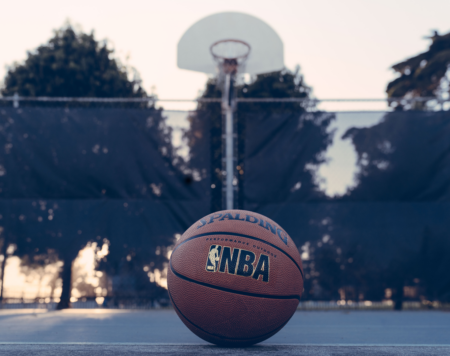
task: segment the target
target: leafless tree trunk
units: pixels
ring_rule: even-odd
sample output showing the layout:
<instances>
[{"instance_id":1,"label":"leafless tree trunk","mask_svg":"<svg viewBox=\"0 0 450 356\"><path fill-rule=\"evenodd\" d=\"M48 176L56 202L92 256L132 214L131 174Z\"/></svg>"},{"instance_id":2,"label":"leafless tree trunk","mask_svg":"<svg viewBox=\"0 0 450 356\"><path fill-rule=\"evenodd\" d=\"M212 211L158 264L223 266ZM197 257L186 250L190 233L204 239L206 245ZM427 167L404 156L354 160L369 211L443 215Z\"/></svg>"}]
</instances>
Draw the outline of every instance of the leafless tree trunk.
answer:
<instances>
[{"instance_id":1,"label":"leafless tree trunk","mask_svg":"<svg viewBox=\"0 0 450 356\"><path fill-rule=\"evenodd\" d=\"M4 283L5 269L7 257L7 252L6 254L7 246L6 237L4 237L1 241L1 248L0 253L3 257L2 264L1 262L0 279L1 286L0 289L0 305L3 301L4 285ZM0 229L0 235L2 231Z\"/></svg>"},{"instance_id":2,"label":"leafless tree trunk","mask_svg":"<svg viewBox=\"0 0 450 356\"><path fill-rule=\"evenodd\" d=\"M61 273L62 285L62 291L60 301L57 306L57 310L71 308L71 301L70 303L72 284L72 271L73 259L65 258L63 268Z\"/></svg>"}]
</instances>

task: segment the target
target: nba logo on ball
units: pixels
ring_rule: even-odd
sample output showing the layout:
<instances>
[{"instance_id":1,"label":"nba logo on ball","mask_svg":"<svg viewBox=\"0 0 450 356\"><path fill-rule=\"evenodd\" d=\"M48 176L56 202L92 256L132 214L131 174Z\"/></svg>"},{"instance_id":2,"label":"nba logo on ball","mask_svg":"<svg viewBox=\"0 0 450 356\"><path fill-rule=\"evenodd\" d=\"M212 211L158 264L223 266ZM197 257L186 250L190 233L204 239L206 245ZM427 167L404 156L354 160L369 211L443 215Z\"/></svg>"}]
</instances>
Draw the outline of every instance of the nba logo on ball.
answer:
<instances>
[{"instance_id":1,"label":"nba logo on ball","mask_svg":"<svg viewBox=\"0 0 450 356\"><path fill-rule=\"evenodd\" d=\"M176 244L170 258L168 273L168 290L173 307L180 318L188 328L198 336L209 342L225 346L246 346L260 342L270 337L282 329L296 311L303 289L303 271L299 251L290 237L276 222L260 214L241 210L225 210L208 215L193 224L181 237Z\"/></svg>"},{"instance_id":2,"label":"nba logo on ball","mask_svg":"<svg viewBox=\"0 0 450 356\"><path fill-rule=\"evenodd\" d=\"M219 259L220 254L222 246L218 245L212 245L210 248L208 255L206 267L206 270L212 272L216 272L218 267Z\"/></svg>"}]
</instances>

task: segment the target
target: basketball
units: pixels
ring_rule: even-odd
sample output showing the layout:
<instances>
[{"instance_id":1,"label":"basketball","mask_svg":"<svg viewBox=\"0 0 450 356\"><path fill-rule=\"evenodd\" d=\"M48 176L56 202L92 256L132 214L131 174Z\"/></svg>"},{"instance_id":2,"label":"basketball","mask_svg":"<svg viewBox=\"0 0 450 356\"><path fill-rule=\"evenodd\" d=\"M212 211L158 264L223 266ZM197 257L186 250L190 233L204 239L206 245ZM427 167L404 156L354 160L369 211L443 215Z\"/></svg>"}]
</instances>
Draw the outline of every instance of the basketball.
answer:
<instances>
[{"instance_id":1,"label":"basketball","mask_svg":"<svg viewBox=\"0 0 450 356\"><path fill-rule=\"evenodd\" d=\"M176 243L170 259L168 273L168 290L174 308L179 317L190 330L205 341L223 346L246 346L260 342L270 337L282 329L296 311L303 289L303 270L299 252L289 235L276 223L263 215L243 210L225 210L208 215L198 221L187 230Z\"/></svg>"}]
</instances>

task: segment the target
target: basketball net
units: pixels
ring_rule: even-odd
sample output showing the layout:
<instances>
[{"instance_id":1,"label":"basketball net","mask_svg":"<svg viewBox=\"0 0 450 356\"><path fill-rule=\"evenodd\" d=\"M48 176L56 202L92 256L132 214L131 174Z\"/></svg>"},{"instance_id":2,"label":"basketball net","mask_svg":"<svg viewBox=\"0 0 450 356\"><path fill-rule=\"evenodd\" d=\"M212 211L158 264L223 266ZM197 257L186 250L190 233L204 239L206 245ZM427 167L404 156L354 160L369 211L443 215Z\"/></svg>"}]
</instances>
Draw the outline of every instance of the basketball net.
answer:
<instances>
[{"instance_id":1,"label":"basketball net","mask_svg":"<svg viewBox=\"0 0 450 356\"><path fill-rule=\"evenodd\" d=\"M219 75L219 82L223 84L224 79L226 75L231 75L233 78L236 74L244 72L245 64L251 49L250 45L243 41L232 39L227 39L225 40L221 40L216 42L211 45L210 50L214 60L217 64Z\"/></svg>"}]
</instances>

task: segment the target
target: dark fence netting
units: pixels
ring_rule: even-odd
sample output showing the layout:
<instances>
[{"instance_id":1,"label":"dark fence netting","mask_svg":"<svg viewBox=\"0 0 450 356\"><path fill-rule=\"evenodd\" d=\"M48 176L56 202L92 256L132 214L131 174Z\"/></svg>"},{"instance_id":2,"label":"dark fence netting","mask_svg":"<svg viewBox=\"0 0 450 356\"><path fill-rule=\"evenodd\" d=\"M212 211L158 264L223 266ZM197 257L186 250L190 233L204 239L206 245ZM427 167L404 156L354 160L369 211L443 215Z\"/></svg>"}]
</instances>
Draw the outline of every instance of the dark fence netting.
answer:
<instances>
[{"instance_id":1,"label":"dark fence netting","mask_svg":"<svg viewBox=\"0 0 450 356\"><path fill-rule=\"evenodd\" d=\"M446 111L439 112L395 112L386 114L382 122L369 128L353 129L348 130L344 137L352 140L357 153L361 170L357 177L359 184L347 194L346 199L355 200L398 201L450 201L450 143L449 139L450 131L450 112Z\"/></svg>"},{"instance_id":2,"label":"dark fence netting","mask_svg":"<svg viewBox=\"0 0 450 356\"><path fill-rule=\"evenodd\" d=\"M332 135L327 129L334 118L334 114L324 113L281 113L273 114L260 112L248 114L243 117L246 122L244 173L244 190L240 193L244 198L244 207L249 210L255 210L267 204L291 202L301 202L325 199L325 194L319 190L315 177L315 169L326 160L323 154L332 142Z\"/></svg>"},{"instance_id":3,"label":"dark fence netting","mask_svg":"<svg viewBox=\"0 0 450 356\"><path fill-rule=\"evenodd\" d=\"M99 266L111 275L137 280L133 286L123 293L154 295L159 289L149 282L145 266L162 269L166 260L166 248L174 243L176 234L181 234L193 222L208 212L209 204L198 184L186 170L172 148L170 131L161 112L153 109L126 109L2 108L0 114L0 208L3 244L3 256L8 245L16 245L14 254L22 258L22 263L36 267L55 259L63 260L64 266L61 275L63 282L63 293L69 293L72 263L81 249L90 241L109 244L109 253ZM116 288L116 294L122 292Z\"/></svg>"},{"instance_id":4,"label":"dark fence netting","mask_svg":"<svg viewBox=\"0 0 450 356\"><path fill-rule=\"evenodd\" d=\"M151 299L163 294L164 290L149 282L148 272L158 269L163 272L174 237L204 215L222 208L222 117L219 103L202 103L197 111L189 114L190 128L183 136L190 150L188 160L179 157L171 142L171 132L161 110L141 108L0 108L0 227L0 255L6 255L6 246L15 245L14 254L22 259L22 264L33 268L58 260L65 262L60 274L63 281L63 298L71 279L71 266L79 251L89 243L108 244L110 253L101 259L98 268L110 276L113 284L107 295L124 298L130 295ZM450 302L450 198L450 112L389 112L379 123L369 127L348 129L343 137L351 141L358 157L355 185L342 196L329 197L320 188L318 167L326 162L326 153L336 138L332 126L337 116L332 113L276 110L239 110L236 114L238 182L237 207L258 212L271 218L281 225L295 241L304 260L305 276L305 299L367 301L388 300L397 305L406 300Z\"/></svg>"},{"instance_id":5,"label":"dark fence netting","mask_svg":"<svg viewBox=\"0 0 450 356\"><path fill-rule=\"evenodd\" d=\"M450 301L450 260L447 256L450 252L450 112L393 112L386 114L380 123L366 128L352 128L345 133L344 138L351 139L358 156L357 185L341 197L329 198L319 191L315 182L314 167L320 163L332 132L326 131L331 115L318 113L299 116L262 114L247 116L245 196L245 207L271 217L287 230L301 250L306 273L305 298L320 299L374 300L391 299L398 305L402 300L414 299Z\"/></svg>"},{"instance_id":6,"label":"dark fence netting","mask_svg":"<svg viewBox=\"0 0 450 356\"><path fill-rule=\"evenodd\" d=\"M189 169L204 197L208 202L208 207L209 211L217 211L222 209L222 123L221 106L217 103L207 103L194 112L190 113L188 118L190 125L190 129L183 135L189 148Z\"/></svg>"}]
</instances>

